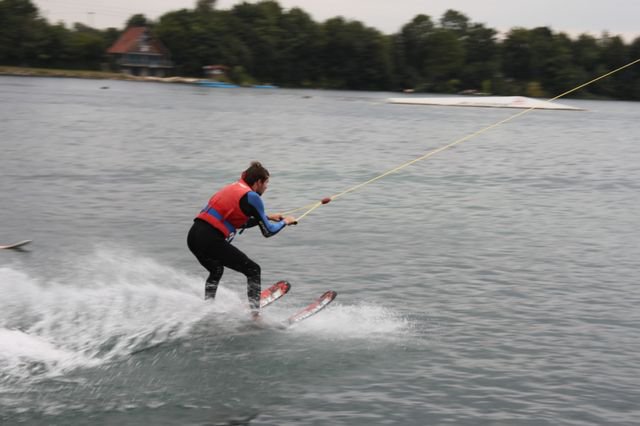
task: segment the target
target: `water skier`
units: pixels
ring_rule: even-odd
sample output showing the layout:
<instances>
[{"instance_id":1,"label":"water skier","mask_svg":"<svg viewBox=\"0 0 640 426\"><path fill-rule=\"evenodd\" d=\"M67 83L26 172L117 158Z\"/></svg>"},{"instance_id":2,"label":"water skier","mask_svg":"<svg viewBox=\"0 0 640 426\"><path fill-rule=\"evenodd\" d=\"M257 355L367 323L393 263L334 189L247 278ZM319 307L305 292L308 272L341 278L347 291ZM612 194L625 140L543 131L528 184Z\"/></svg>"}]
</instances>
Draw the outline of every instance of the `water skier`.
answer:
<instances>
[{"instance_id":1,"label":"water skier","mask_svg":"<svg viewBox=\"0 0 640 426\"><path fill-rule=\"evenodd\" d=\"M297 223L294 217L277 214L266 215L261 195L267 190L269 179L269 171L258 162L253 162L242 174L238 181L224 187L210 198L207 204L197 216L188 234L187 243L189 248L203 267L210 271L205 283L204 300L215 298L217 288L225 266L245 275L247 279L247 294L253 318L257 318L259 313L261 286L261 267L231 243L237 230L259 225L264 237L273 236L286 226Z\"/></svg>"}]
</instances>

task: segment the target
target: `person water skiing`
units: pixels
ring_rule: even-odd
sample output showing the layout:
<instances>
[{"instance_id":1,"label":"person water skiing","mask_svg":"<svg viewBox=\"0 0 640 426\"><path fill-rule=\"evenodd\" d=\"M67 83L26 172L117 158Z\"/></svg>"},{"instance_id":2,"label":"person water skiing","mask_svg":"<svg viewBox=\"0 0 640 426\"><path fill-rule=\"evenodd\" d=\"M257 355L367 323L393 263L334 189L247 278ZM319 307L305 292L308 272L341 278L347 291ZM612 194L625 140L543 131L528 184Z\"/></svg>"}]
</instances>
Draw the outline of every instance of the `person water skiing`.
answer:
<instances>
[{"instance_id":1,"label":"person water skiing","mask_svg":"<svg viewBox=\"0 0 640 426\"><path fill-rule=\"evenodd\" d=\"M247 276L247 294L253 318L257 318L259 313L261 286L261 267L231 243L238 228L243 229L259 225L264 237L272 237L286 226L297 223L294 217L277 214L266 215L261 195L267 190L270 173L256 160L245 170L238 181L224 187L212 196L206 205L196 217L187 237L187 245L202 266L210 272L205 284L204 300L215 298L217 288L226 266Z\"/></svg>"}]
</instances>

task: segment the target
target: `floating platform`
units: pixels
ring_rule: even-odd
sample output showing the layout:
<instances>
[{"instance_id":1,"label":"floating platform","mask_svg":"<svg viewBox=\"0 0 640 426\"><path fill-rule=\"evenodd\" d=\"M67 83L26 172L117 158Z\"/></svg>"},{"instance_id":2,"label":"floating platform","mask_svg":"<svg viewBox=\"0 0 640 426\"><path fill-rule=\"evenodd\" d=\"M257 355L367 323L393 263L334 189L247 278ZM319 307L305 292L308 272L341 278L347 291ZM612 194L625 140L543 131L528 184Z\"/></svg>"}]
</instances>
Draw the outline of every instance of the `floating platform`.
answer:
<instances>
[{"instance_id":1,"label":"floating platform","mask_svg":"<svg viewBox=\"0 0 640 426\"><path fill-rule=\"evenodd\" d=\"M194 82L194 83L200 86L206 87L219 88L238 88L242 86L231 83L223 82L219 81L203 80L198 80ZM260 85L243 86L241 87L246 87L260 89L276 89L279 87L274 85L268 84L258 84Z\"/></svg>"},{"instance_id":2,"label":"floating platform","mask_svg":"<svg viewBox=\"0 0 640 426\"><path fill-rule=\"evenodd\" d=\"M496 96L466 97L431 97L421 98L415 97L389 98L388 102L396 104L405 104L424 105L447 106L482 107L503 108L535 109L558 110L567 110L584 111L584 109L580 108L548 101L518 96L510 96L504 97Z\"/></svg>"},{"instance_id":3,"label":"floating platform","mask_svg":"<svg viewBox=\"0 0 640 426\"><path fill-rule=\"evenodd\" d=\"M213 81L201 80L194 83L200 86L216 88L238 88L239 86L234 84L223 82L217 81Z\"/></svg>"}]
</instances>

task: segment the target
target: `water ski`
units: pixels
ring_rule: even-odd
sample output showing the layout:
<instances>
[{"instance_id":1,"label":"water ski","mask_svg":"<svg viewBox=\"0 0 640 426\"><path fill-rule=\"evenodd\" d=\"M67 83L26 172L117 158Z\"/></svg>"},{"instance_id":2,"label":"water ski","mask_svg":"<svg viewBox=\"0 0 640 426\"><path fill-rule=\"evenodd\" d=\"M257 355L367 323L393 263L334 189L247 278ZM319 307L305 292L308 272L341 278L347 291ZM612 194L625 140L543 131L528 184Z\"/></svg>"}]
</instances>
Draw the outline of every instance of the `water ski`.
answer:
<instances>
[{"instance_id":1,"label":"water ski","mask_svg":"<svg viewBox=\"0 0 640 426\"><path fill-rule=\"evenodd\" d=\"M261 291L260 302L260 308L264 308L283 296L290 290L290 284L286 281L280 281L266 289Z\"/></svg>"},{"instance_id":2,"label":"water ski","mask_svg":"<svg viewBox=\"0 0 640 426\"><path fill-rule=\"evenodd\" d=\"M305 319L306 319L322 310L336 298L337 292L331 290L324 293L306 307L287 318L282 325L276 328L286 328ZM283 280L262 291L260 301L260 308L264 308L288 293L291 287L290 283Z\"/></svg>"},{"instance_id":3,"label":"water ski","mask_svg":"<svg viewBox=\"0 0 640 426\"><path fill-rule=\"evenodd\" d=\"M25 245L31 242L33 240L24 240L22 241L7 245L0 245L0 249L20 249Z\"/></svg>"},{"instance_id":4,"label":"water ski","mask_svg":"<svg viewBox=\"0 0 640 426\"><path fill-rule=\"evenodd\" d=\"M303 320L317 313L323 309L333 301L337 297L337 292L330 290L321 295L320 297L303 309L288 318L285 322L285 326L290 326Z\"/></svg>"}]
</instances>

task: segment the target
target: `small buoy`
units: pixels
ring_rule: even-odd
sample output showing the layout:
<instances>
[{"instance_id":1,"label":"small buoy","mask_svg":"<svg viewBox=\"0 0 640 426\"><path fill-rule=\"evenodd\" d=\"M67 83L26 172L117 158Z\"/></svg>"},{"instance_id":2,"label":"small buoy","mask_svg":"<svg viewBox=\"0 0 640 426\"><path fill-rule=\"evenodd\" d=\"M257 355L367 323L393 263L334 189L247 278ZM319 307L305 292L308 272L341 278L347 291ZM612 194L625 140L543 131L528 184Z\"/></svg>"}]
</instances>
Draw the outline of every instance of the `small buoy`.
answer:
<instances>
[{"instance_id":1,"label":"small buoy","mask_svg":"<svg viewBox=\"0 0 640 426\"><path fill-rule=\"evenodd\" d=\"M329 197L325 197L327 198L323 198L321 201L322 204L326 204L330 202L331 200L331 198Z\"/></svg>"}]
</instances>

